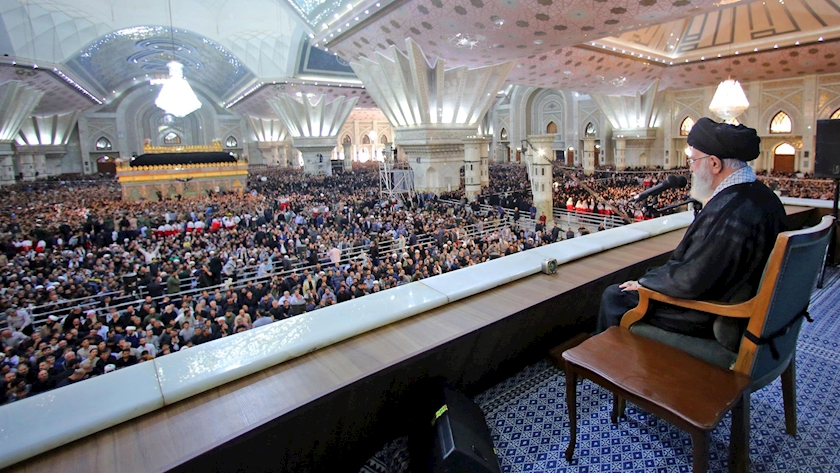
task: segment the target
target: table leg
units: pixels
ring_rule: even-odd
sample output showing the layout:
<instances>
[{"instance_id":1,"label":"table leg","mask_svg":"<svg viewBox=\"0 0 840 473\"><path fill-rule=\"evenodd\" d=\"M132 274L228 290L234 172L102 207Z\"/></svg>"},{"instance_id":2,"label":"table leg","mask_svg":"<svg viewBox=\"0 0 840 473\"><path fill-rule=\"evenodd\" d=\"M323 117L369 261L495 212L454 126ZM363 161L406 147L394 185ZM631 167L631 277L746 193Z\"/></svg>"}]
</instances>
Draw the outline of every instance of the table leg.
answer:
<instances>
[{"instance_id":1,"label":"table leg","mask_svg":"<svg viewBox=\"0 0 840 473\"><path fill-rule=\"evenodd\" d=\"M701 430L692 431L691 433L693 445L693 473L705 473L708 469L709 443L709 433Z\"/></svg>"},{"instance_id":2,"label":"table leg","mask_svg":"<svg viewBox=\"0 0 840 473\"><path fill-rule=\"evenodd\" d=\"M572 460L576 443L577 414L576 409L576 376L574 372L574 369L567 361L566 366L566 386L567 408L569 414L570 428L570 437L569 444L564 455L568 463Z\"/></svg>"}]
</instances>

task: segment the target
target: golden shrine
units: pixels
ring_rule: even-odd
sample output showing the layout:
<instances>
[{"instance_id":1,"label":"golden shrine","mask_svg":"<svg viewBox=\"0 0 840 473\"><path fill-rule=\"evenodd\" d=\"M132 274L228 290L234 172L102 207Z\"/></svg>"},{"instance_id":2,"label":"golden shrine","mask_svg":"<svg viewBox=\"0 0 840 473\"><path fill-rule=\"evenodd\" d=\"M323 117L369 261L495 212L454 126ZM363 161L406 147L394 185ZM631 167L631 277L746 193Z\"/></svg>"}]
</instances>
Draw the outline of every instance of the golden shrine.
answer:
<instances>
[{"instance_id":1,"label":"golden shrine","mask_svg":"<svg viewBox=\"0 0 840 473\"><path fill-rule=\"evenodd\" d=\"M243 192L247 184L248 170L247 158L234 162L211 162L196 164L169 164L132 166L130 161L122 160L117 163L116 174L122 189L122 200L132 202L140 200L157 201L164 199L190 198L225 192ZM223 151L221 143L215 142L210 146L144 146L144 154L205 153Z\"/></svg>"}]
</instances>

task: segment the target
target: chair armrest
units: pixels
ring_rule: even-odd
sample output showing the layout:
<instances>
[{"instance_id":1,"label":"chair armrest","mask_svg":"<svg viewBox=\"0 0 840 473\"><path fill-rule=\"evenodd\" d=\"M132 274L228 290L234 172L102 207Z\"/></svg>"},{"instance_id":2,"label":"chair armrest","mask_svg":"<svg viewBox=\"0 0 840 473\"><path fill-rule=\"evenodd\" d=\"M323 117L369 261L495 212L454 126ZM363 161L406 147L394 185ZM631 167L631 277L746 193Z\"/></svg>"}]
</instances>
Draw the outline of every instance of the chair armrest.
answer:
<instances>
[{"instance_id":1,"label":"chair armrest","mask_svg":"<svg viewBox=\"0 0 840 473\"><path fill-rule=\"evenodd\" d=\"M745 302L733 304L729 303L699 301L675 298L640 286L638 290L640 298L639 304L633 309L625 313L621 321L621 326L628 329L635 323L642 319L646 314L649 308L650 300L658 301L679 307L710 313L721 316L736 318L747 318L751 317L755 298Z\"/></svg>"}]
</instances>

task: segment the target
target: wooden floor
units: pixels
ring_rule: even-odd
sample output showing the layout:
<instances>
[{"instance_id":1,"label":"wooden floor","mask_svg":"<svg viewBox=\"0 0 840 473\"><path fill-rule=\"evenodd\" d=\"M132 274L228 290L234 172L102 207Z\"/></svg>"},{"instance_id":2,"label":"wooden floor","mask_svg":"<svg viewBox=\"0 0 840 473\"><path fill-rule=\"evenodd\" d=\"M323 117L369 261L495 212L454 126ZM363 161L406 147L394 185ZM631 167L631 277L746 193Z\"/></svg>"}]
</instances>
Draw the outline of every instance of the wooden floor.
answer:
<instances>
[{"instance_id":1,"label":"wooden floor","mask_svg":"<svg viewBox=\"0 0 840 473\"><path fill-rule=\"evenodd\" d=\"M561 266L557 275L535 275L361 335L211 390L149 414L90 436L10 467L10 472L152 472L180 469L184 464L297 410L343 388L508 317L562 294L572 292L600 278L621 278L623 269L669 253L676 247L685 231L680 230L601 253ZM599 294L586 296L596 302ZM99 393L104 403L108 393Z\"/></svg>"}]
</instances>

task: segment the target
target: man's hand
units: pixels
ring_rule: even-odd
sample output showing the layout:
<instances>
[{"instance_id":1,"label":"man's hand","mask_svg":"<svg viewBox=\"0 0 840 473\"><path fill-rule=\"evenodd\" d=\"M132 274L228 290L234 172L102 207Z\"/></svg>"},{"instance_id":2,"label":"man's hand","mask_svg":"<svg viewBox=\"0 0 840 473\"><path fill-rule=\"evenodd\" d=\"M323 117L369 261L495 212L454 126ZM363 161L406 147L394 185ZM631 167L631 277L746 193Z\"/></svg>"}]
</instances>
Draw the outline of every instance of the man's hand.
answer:
<instances>
[{"instance_id":1,"label":"man's hand","mask_svg":"<svg viewBox=\"0 0 840 473\"><path fill-rule=\"evenodd\" d=\"M641 285L636 281L627 281L619 286L622 290L622 292L631 291L637 291L638 289Z\"/></svg>"}]
</instances>

